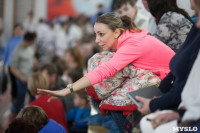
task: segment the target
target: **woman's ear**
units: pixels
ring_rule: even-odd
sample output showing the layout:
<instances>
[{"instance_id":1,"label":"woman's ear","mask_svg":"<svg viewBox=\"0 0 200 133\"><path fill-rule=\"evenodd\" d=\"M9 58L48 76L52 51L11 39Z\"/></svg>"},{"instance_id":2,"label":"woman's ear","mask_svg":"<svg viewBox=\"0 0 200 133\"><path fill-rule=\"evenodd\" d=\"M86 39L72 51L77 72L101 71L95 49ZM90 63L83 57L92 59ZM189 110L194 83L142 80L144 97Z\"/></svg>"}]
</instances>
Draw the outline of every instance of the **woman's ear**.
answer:
<instances>
[{"instance_id":1,"label":"woman's ear","mask_svg":"<svg viewBox=\"0 0 200 133\"><path fill-rule=\"evenodd\" d=\"M116 29L114 33L114 37L117 38L120 36L121 32L121 30L120 29Z\"/></svg>"}]
</instances>

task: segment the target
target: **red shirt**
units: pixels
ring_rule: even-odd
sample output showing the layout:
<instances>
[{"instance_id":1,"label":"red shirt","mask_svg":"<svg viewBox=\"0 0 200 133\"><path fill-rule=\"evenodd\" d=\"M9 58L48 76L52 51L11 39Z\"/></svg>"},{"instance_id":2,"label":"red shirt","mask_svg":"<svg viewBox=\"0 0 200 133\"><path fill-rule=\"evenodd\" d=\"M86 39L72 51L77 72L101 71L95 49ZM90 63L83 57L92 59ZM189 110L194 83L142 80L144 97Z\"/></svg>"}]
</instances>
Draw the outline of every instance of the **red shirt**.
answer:
<instances>
[{"instance_id":1,"label":"red shirt","mask_svg":"<svg viewBox=\"0 0 200 133\"><path fill-rule=\"evenodd\" d=\"M48 119L52 119L54 120L65 128L67 132L67 123L65 115L64 106L63 108L63 103L57 99L55 99L50 102L48 102L48 99L51 97L47 95L41 95L39 98L29 104L32 106L38 106L42 108L44 110L48 117Z\"/></svg>"}]
</instances>

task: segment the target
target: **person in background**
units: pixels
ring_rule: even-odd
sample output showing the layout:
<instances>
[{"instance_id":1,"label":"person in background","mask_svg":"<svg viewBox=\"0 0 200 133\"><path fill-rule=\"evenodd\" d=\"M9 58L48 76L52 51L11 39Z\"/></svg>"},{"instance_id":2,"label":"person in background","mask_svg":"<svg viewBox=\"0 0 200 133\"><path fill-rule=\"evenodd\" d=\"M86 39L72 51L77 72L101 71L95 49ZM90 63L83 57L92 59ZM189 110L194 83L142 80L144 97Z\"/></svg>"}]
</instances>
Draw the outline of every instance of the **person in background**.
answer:
<instances>
[{"instance_id":1,"label":"person in background","mask_svg":"<svg viewBox=\"0 0 200 133\"><path fill-rule=\"evenodd\" d=\"M66 133L65 128L52 119L49 119L48 121L48 116L46 114L43 109L37 106L30 106L25 108L20 111L16 118L18 119L22 119L32 123L33 124L34 124L37 129L38 133Z\"/></svg>"},{"instance_id":2,"label":"person in background","mask_svg":"<svg viewBox=\"0 0 200 133\"><path fill-rule=\"evenodd\" d=\"M58 75L58 72L56 66L52 64L44 64L41 68L40 70L45 76L48 80L48 89L51 90L60 90L66 87L67 83ZM71 95L67 95L69 96L66 96L60 99L62 102L64 106L65 110L65 112L69 112L69 110L70 110L74 107L73 100L73 96Z\"/></svg>"},{"instance_id":3,"label":"person in background","mask_svg":"<svg viewBox=\"0 0 200 133\"><path fill-rule=\"evenodd\" d=\"M83 76L84 62L83 55L82 57L81 52L74 48L70 49L69 49L65 51L64 59L67 64L68 64L69 70L68 69L69 73L68 73L70 77L71 77L73 82L77 80ZM76 75L76 77L72 76L75 75Z\"/></svg>"},{"instance_id":4,"label":"person in background","mask_svg":"<svg viewBox=\"0 0 200 133\"><path fill-rule=\"evenodd\" d=\"M22 42L14 49L11 59L11 70L12 74L16 77L17 89L17 103L12 106L11 111L17 114L23 106L26 92L27 92L27 82L28 78L31 74L33 69L34 64L33 59L34 61L34 56L35 50L33 45L35 41L36 37L36 34L27 32L24 36L24 38ZM30 98L34 99L33 97Z\"/></svg>"},{"instance_id":5,"label":"person in background","mask_svg":"<svg viewBox=\"0 0 200 133\"><path fill-rule=\"evenodd\" d=\"M179 8L177 5L177 0L164 0L160 1L156 0L146 0L148 5L149 6L145 8L149 8L150 13L154 16L157 26L157 30L155 34L152 35L154 36L163 42L173 50L176 52L177 52L180 47L184 42L189 32L193 25L193 23L190 18L188 14L184 10Z\"/></svg>"},{"instance_id":6,"label":"person in background","mask_svg":"<svg viewBox=\"0 0 200 133\"><path fill-rule=\"evenodd\" d=\"M34 124L30 122L23 119L16 119L11 123L10 123L9 127L6 129L5 133L38 133L37 129Z\"/></svg>"},{"instance_id":7,"label":"person in background","mask_svg":"<svg viewBox=\"0 0 200 133\"><path fill-rule=\"evenodd\" d=\"M171 59L170 64L170 72L161 82L159 88L164 94L160 97L155 98L151 99L141 97L137 97L137 100L143 103L143 107L139 109L138 109L143 115L148 114L151 112L155 112L157 110L162 110L178 108L178 107L181 102L181 94L185 85L192 68L195 61L198 55L198 54L200 47L199 43L200 37L200 30L194 25L188 35L184 43L173 58Z\"/></svg>"},{"instance_id":8,"label":"person in background","mask_svg":"<svg viewBox=\"0 0 200 133\"><path fill-rule=\"evenodd\" d=\"M25 32L36 32L37 27L38 23L38 20L36 19L33 11L30 11L28 14L28 15L25 19L23 23L23 25Z\"/></svg>"},{"instance_id":9,"label":"person in background","mask_svg":"<svg viewBox=\"0 0 200 133\"><path fill-rule=\"evenodd\" d=\"M61 24L61 28L58 32L56 36L55 45L55 51L56 49L55 53L57 56L62 57L64 56L64 51L68 48L69 48L68 44L69 42L69 38L66 33L68 26L66 22L62 22Z\"/></svg>"},{"instance_id":10,"label":"person in background","mask_svg":"<svg viewBox=\"0 0 200 133\"><path fill-rule=\"evenodd\" d=\"M137 27L139 28L148 29L148 17L147 17L140 12L141 11L137 9L136 4L137 0L115 0L114 3L114 7L117 12L120 16L122 16L126 15L132 19Z\"/></svg>"},{"instance_id":11,"label":"person in background","mask_svg":"<svg viewBox=\"0 0 200 133\"><path fill-rule=\"evenodd\" d=\"M87 96L85 90L81 90L77 92L74 95L74 102L75 108L74 108L66 114L66 116L68 123L70 123L68 127L69 131L69 132L74 133L87 133L87 124L86 120L89 116L90 115L90 111L88 107L87 108L88 102Z\"/></svg>"},{"instance_id":12,"label":"person in background","mask_svg":"<svg viewBox=\"0 0 200 133\"><path fill-rule=\"evenodd\" d=\"M49 27L46 23L45 20L41 18L39 21L36 31L37 37L36 45L37 51L36 51L38 56L38 60L43 62L45 57L44 57L45 55L49 44L47 43L49 43L48 40L48 33L50 32L50 28Z\"/></svg>"},{"instance_id":13,"label":"person in background","mask_svg":"<svg viewBox=\"0 0 200 133\"><path fill-rule=\"evenodd\" d=\"M8 41L6 45L6 47L3 58L3 72L6 73L6 68L8 68L9 75L11 80L11 84L12 90L11 92L12 96L12 100L15 101L17 97L17 86L15 76L12 74L11 69L11 57L14 50L16 46L18 46L23 40L23 34L24 34L22 25L20 24L15 24L13 33L13 37L11 37Z\"/></svg>"},{"instance_id":14,"label":"person in background","mask_svg":"<svg viewBox=\"0 0 200 133\"><path fill-rule=\"evenodd\" d=\"M42 73L38 72L36 72L31 75L28 80L28 89L30 90L31 94L35 96L36 98L36 100L32 101L30 104L30 106L38 106L42 108L44 110L48 117L48 119L52 119L59 123L60 124L67 130L67 121L66 121L64 108L62 102L57 99L53 100L50 102L48 102L48 99L51 97L47 95L37 95L36 90L38 88L48 89L48 82L44 75Z\"/></svg>"},{"instance_id":15,"label":"person in background","mask_svg":"<svg viewBox=\"0 0 200 133\"><path fill-rule=\"evenodd\" d=\"M195 132L200 132L200 115L199 111L200 107L200 95L199 97L200 87L199 81L200 75L200 69L199 71L200 63L200 53L198 53L198 56L193 66L187 81L184 87L183 91L181 95L181 102L178 109L178 110L171 111L173 110L166 110L150 114L144 117L143 118L140 123L140 126L143 133L152 133L150 132L158 133L162 132L163 133L167 133L172 131L173 127L179 127L177 126L184 127L188 127L191 129L195 129L192 127L196 127L197 131ZM191 4L191 8L196 11L198 16L200 16L200 0L190 0ZM200 19L198 19L196 23L196 27L200 29ZM154 120L154 122L149 121L145 120L148 119L146 118ZM196 41L199 42L199 39Z\"/></svg>"}]
</instances>

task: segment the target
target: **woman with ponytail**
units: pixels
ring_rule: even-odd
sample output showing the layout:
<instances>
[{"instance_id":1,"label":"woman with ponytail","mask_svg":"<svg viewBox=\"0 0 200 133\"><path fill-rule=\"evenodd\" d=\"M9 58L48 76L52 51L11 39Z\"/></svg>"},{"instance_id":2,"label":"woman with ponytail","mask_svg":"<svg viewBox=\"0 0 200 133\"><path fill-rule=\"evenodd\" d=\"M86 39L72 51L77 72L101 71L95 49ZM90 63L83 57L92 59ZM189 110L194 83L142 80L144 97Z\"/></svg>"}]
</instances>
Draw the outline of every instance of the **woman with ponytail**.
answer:
<instances>
[{"instance_id":1,"label":"woman with ponytail","mask_svg":"<svg viewBox=\"0 0 200 133\"><path fill-rule=\"evenodd\" d=\"M137 109L137 108L126 95L127 91L132 91L154 84L158 85L160 81L170 72L169 67L169 63L171 59L175 53L167 46L156 38L152 36L148 35L148 31L144 29L140 29L136 27L129 17L125 16L120 17L113 13L107 13L102 15L97 18L94 26L94 30L96 34L96 41L105 51L112 50L113 54L108 54L102 53L95 55L90 59L88 68L89 72L83 77L74 83L67 86L65 89L57 91L53 91L38 89L38 94L47 94L56 97L62 97L79 90L89 87L91 88L87 89L88 95L92 89L93 85L93 89L96 94L90 94L95 100L100 102L99 108L102 113L109 111L113 119L119 127L120 133L126 132L127 123L124 115L126 115L130 112ZM132 78L135 79L130 82L127 81ZM103 57L105 54L105 58L101 58L101 54ZM109 93L104 94L105 91ZM91 70L95 66L97 67Z\"/></svg>"}]
</instances>

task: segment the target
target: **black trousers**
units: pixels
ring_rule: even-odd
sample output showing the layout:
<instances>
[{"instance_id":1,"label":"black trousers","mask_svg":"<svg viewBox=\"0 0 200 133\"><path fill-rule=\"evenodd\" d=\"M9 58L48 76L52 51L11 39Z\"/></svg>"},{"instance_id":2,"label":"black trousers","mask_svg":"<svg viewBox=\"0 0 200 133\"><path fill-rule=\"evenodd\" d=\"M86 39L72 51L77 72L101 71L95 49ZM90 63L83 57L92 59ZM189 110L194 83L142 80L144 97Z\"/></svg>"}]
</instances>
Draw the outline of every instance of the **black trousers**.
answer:
<instances>
[{"instance_id":1,"label":"black trousers","mask_svg":"<svg viewBox=\"0 0 200 133\"><path fill-rule=\"evenodd\" d=\"M120 133L131 133L131 128L132 130L131 124L126 118L123 114L123 112L121 111L109 111L112 118L115 122L119 129Z\"/></svg>"}]
</instances>

